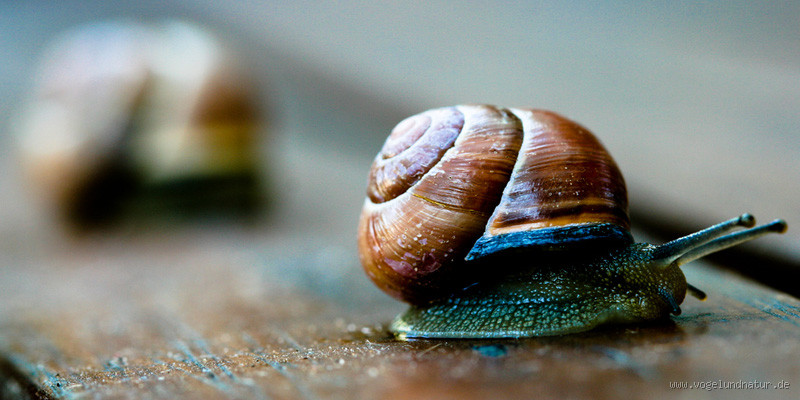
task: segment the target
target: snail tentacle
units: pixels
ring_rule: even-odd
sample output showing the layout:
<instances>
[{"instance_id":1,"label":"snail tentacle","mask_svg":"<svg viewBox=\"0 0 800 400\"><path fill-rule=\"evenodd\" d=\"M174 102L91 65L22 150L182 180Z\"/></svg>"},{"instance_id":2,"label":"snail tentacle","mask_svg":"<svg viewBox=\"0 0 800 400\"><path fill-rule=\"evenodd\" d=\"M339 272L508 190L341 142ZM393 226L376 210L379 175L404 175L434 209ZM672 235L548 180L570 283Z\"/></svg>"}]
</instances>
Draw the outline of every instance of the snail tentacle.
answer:
<instances>
[{"instance_id":1,"label":"snail tentacle","mask_svg":"<svg viewBox=\"0 0 800 400\"><path fill-rule=\"evenodd\" d=\"M755 219L750 213L744 213L738 217L727 220L689 235L676 239L661 245L655 250L654 258L662 260L666 263L670 263L688 251L712 240L738 227L745 227L749 228L755 226Z\"/></svg>"},{"instance_id":2,"label":"snail tentacle","mask_svg":"<svg viewBox=\"0 0 800 400\"><path fill-rule=\"evenodd\" d=\"M767 224L729 234L697 246L682 254L673 262L679 266L685 264L708 255L751 240L770 233L782 233L786 231L787 225L785 221L779 219Z\"/></svg>"}]
</instances>

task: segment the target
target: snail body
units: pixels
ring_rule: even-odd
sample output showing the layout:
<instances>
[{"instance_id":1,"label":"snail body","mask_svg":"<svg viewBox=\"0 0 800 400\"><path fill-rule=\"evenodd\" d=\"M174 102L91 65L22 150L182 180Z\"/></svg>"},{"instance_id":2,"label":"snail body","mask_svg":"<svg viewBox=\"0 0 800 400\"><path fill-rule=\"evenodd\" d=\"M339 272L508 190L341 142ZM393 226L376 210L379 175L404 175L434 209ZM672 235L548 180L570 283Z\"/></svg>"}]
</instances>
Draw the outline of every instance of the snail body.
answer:
<instances>
[{"instance_id":1,"label":"snail body","mask_svg":"<svg viewBox=\"0 0 800 400\"><path fill-rule=\"evenodd\" d=\"M547 257L533 267L511 272L499 279L480 281L442 298L421 306L413 306L393 323L392 330L403 337L448 338L496 338L557 335L585 331L602 324L615 323L628 323L653 319L671 313L678 315L687 289L686 279L678 267L663 269L653 266L646 266L647 253L654 247L646 244L634 244L609 252L600 252L588 257L560 254L556 257ZM627 260L621 264L614 260Z\"/></svg>"},{"instance_id":2,"label":"snail body","mask_svg":"<svg viewBox=\"0 0 800 400\"><path fill-rule=\"evenodd\" d=\"M392 323L392 331L402 338L488 338L556 335L585 331L601 324L646 321L680 313L679 307L687 292L703 297L699 291L688 285L679 265L772 231L785 231L786 224L782 221L722 236L737 226L753 227L754 219L747 214L661 246L635 242L630 233L626 187L618 166L595 136L578 124L548 110L508 109L487 105L471 105L433 109L406 119L396 126L373 163L360 222L358 242L361 261L367 275L385 292L412 305Z\"/></svg>"}]
</instances>

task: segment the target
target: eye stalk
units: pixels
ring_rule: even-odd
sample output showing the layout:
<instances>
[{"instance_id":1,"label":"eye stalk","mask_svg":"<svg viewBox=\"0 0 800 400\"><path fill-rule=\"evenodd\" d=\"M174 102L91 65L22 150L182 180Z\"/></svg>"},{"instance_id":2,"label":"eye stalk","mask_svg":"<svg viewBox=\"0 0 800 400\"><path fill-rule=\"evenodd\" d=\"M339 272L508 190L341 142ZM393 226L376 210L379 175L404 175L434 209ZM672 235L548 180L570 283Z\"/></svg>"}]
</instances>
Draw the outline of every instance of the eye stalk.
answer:
<instances>
[{"instance_id":1,"label":"eye stalk","mask_svg":"<svg viewBox=\"0 0 800 400\"><path fill-rule=\"evenodd\" d=\"M784 233L787 228L786 221L778 219L767 224L756 226L756 220L750 213L744 213L738 217L720 223L692 234L674 240L656 247L653 253L653 261L664 269L670 266L677 267L711 254L759 237L771 233ZM704 301L707 296L704 292L688 283L687 291L690 295ZM749 228L736 232L730 232L739 227Z\"/></svg>"},{"instance_id":2,"label":"eye stalk","mask_svg":"<svg viewBox=\"0 0 800 400\"><path fill-rule=\"evenodd\" d=\"M719 251L759 237L769 233L784 233L788 227L784 220L778 219L768 224L755 227L755 219L751 214L745 213L738 217L715 225L695 233L669 242L657 247L654 254L654 258L666 264L675 263L679 266ZM737 232L725 234L738 227L751 228Z\"/></svg>"}]
</instances>

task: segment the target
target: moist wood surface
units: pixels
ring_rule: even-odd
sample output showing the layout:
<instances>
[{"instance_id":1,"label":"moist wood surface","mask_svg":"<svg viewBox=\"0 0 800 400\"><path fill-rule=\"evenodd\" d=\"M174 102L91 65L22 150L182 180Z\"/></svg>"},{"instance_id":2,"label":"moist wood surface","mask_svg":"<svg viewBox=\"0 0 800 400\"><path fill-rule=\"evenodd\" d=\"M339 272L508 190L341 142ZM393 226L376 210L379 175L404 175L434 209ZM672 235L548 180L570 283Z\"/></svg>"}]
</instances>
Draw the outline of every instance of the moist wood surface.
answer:
<instances>
[{"instance_id":1,"label":"moist wood surface","mask_svg":"<svg viewBox=\"0 0 800 400\"><path fill-rule=\"evenodd\" d=\"M655 324L605 329L572 336L500 341L395 341L386 330L389 320L404 307L385 296L367 282L351 249L320 238L285 238L258 232L214 229L213 234L199 230L176 236L130 236L76 243L5 266L1 273L0 362L4 396L44 398L240 398L244 399L491 398L650 398L797 398L800 382L800 301L700 262L686 267L689 281L708 292L708 301L686 299L681 316ZM670 384L693 384L699 382L746 384L769 382L767 389L671 389Z\"/></svg>"}]
</instances>

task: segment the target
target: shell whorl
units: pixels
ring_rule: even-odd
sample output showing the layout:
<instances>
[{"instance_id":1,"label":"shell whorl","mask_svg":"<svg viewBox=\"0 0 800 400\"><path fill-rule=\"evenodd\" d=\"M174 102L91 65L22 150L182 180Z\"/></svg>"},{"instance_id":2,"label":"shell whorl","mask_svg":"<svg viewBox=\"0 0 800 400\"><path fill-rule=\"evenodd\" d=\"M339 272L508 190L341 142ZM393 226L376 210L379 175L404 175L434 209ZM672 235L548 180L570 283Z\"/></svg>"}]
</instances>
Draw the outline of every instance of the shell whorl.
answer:
<instances>
[{"instance_id":1,"label":"shell whorl","mask_svg":"<svg viewBox=\"0 0 800 400\"><path fill-rule=\"evenodd\" d=\"M629 231L628 199L624 179L614 160L596 137L584 127L553 112L533 109L511 109L523 121L524 141L511 177L482 237L475 245L466 258L473 259L508 249L531 246L561 248L579 243L616 242L628 243L633 241Z\"/></svg>"},{"instance_id":2,"label":"shell whorl","mask_svg":"<svg viewBox=\"0 0 800 400\"><path fill-rule=\"evenodd\" d=\"M514 240L526 246L584 236L621 235L629 242L626 196L621 174L607 152L588 131L556 114L537 110L512 110L486 105L471 105L435 109L408 118L397 125L374 161L369 177L367 195L360 219L358 243L361 261L368 276L385 292L406 302L421 303L440 295L441 288L458 284L453 272L467 268L467 255L472 259L513 247ZM548 166L554 162L565 165ZM564 130L566 134L552 134Z\"/></svg>"}]
</instances>

